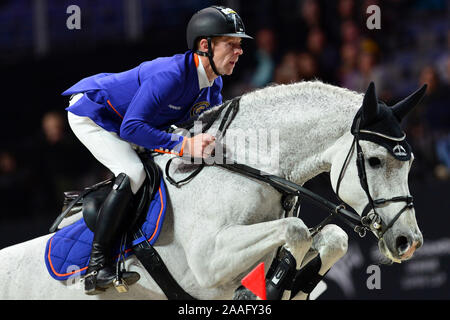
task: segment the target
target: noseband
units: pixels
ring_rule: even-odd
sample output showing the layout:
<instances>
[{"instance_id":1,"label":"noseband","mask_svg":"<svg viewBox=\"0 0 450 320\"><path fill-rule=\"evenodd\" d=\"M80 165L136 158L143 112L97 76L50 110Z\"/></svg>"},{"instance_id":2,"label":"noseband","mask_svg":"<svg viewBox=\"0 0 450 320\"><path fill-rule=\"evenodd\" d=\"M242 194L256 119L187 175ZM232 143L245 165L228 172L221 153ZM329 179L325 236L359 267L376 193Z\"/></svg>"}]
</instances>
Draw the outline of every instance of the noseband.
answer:
<instances>
[{"instance_id":1,"label":"noseband","mask_svg":"<svg viewBox=\"0 0 450 320\"><path fill-rule=\"evenodd\" d=\"M382 239L384 235L394 224L405 211L414 207L413 202L413 198L411 195L394 197L389 199L382 198L373 200L370 194L368 186L364 154L360 145L359 140L360 126L361 118L359 117L356 122L356 129L354 133L354 139L341 169L337 183L336 192L337 197L343 202L339 195L339 191L340 185L356 145L357 156L356 161L359 179L362 189L365 191L368 201L361 215L361 225L356 225L355 230L361 237L365 236L367 230L373 231L376 235L378 239ZM386 223L377 212L375 209L383 207L392 202L406 202L405 206L401 209L389 223ZM367 133L371 133L373 132L365 131Z\"/></svg>"}]
</instances>

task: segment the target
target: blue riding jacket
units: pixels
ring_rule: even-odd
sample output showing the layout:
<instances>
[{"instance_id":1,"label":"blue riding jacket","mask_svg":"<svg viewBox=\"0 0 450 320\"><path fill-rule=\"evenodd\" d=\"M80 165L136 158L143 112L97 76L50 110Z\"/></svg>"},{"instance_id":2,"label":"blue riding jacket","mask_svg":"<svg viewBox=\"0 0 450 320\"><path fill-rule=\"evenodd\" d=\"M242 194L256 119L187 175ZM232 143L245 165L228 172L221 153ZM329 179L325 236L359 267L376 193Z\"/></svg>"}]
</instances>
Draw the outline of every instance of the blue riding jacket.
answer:
<instances>
[{"instance_id":1,"label":"blue riding jacket","mask_svg":"<svg viewBox=\"0 0 450 320\"><path fill-rule=\"evenodd\" d=\"M131 70L119 73L101 73L83 79L61 94L70 95L78 93L85 93L81 99L65 110L80 116L87 116L104 129L116 133L123 139L143 147L160 152L182 155L185 137L163 131L173 124L181 123L211 107L222 103L222 97L221 92L223 84L221 77L217 77L211 85L202 88L198 69L199 61L198 56L190 50L185 53L144 62Z\"/></svg>"}]
</instances>

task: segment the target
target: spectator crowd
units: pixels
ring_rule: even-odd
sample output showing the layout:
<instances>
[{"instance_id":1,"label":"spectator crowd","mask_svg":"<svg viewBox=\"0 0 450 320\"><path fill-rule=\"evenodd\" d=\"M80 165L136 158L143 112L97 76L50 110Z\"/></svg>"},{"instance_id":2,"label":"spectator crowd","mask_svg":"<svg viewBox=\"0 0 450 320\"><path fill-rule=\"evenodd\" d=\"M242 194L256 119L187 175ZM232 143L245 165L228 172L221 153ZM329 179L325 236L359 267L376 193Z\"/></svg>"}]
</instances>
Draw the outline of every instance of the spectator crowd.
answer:
<instances>
[{"instance_id":1,"label":"spectator crowd","mask_svg":"<svg viewBox=\"0 0 450 320\"><path fill-rule=\"evenodd\" d=\"M374 80L380 99L391 105L406 96L424 83L428 84L427 94L420 104L403 124L416 159L410 178L426 181L435 179L448 180L450 176L450 94L450 29L448 24L450 12L447 1L412 1L340 0L333 1L303 0L270 1L262 0L253 6L241 1L237 9L246 22L247 32L255 36L255 41L244 45L244 55L236 69L236 74L229 79L225 79L224 98L229 98L269 85L316 79L363 93L369 82ZM106 171L78 141L68 128L64 107L57 110L47 110L42 115L39 130L20 143L3 143L0 149L0 176L1 212L18 212L29 215L56 217L62 205L64 191L82 188L107 178L111 173ZM381 29L369 29L365 23L369 15L365 9L370 5L378 5L381 9Z\"/></svg>"},{"instance_id":2,"label":"spectator crowd","mask_svg":"<svg viewBox=\"0 0 450 320\"><path fill-rule=\"evenodd\" d=\"M331 2L314 0L299 1L284 1L273 9L266 0L259 6L260 12L256 14L264 17L264 12L272 12L270 18L262 19L264 25L256 30L255 49L251 48L252 59L246 63L252 66L246 70L240 81L232 83L228 95L233 96L272 84L282 84L315 79L359 92L364 92L370 82L374 81L379 98L391 106L426 83L428 84L426 96L403 123L409 142L412 146L416 161L412 169L411 178L423 181L430 179L448 180L450 175L450 9L447 1L414 1L340 0ZM370 15L366 10L371 4L380 7L381 19L380 29L369 29L366 22Z\"/></svg>"}]
</instances>

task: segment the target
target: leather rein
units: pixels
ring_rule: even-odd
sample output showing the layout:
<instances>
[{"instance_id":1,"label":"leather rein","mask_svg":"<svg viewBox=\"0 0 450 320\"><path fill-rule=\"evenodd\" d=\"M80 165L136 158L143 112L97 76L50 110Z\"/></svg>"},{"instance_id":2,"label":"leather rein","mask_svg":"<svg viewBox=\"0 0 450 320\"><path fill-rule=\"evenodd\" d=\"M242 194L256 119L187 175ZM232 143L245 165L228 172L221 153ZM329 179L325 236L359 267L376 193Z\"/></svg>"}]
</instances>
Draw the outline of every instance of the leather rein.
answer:
<instances>
[{"instance_id":1,"label":"leather rein","mask_svg":"<svg viewBox=\"0 0 450 320\"><path fill-rule=\"evenodd\" d=\"M281 201L286 217L294 207L293 215L299 217L300 199L304 199L329 212L328 216L316 226L310 229L312 237L316 234L334 217L348 225L361 237L365 236L367 230L372 230L380 240L384 234L398 219L405 210L413 207L412 196L402 196L389 199L379 199L373 200L368 189L367 178L364 162L364 155L359 143L359 120L358 118L357 133L340 172L336 193L342 203L337 205L305 188L286 179L262 171L244 164L238 163L225 156L212 164L263 182L267 183L283 194ZM368 201L361 217L357 214L346 209L343 201L339 197L339 188L355 146L357 151L357 166L361 185L367 195ZM239 109L240 97L236 97L221 106L216 116L209 120L202 129L202 133L206 132L226 108L228 108L219 126L219 134L224 137L226 131ZM166 163L165 172L167 181L178 188L192 180L205 166L212 163L206 163L203 159L183 157L183 159L199 165L188 177L176 182L170 175L169 170L173 157ZM387 225L375 209L381 207L387 203L404 201L406 204ZM190 128L195 120L191 120L186 123L179 125L179 127Z\"/></svg>"}]
</instances>

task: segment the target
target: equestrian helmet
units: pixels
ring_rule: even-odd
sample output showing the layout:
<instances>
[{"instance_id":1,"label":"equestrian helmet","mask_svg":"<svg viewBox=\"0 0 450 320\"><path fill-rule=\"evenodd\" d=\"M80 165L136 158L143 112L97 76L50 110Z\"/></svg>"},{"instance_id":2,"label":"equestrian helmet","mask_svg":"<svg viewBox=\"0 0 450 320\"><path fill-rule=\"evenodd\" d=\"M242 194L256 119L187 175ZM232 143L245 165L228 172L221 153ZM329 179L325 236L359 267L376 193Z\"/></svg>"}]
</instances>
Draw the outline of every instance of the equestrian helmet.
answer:
<instances>
[{"instance_id":1,"label":"equestrian helmet","mask_svg":"<svg viewBox=\"0 0 450 320\"><path fill-rule=\"evenodd\" d=\"M245 28L242 20L238 14L232 9L221 6L211 6L195 13L190 20L187 27L186 35L188 47L190 50L194 50L196 41L200 38L204 37L225 36L245 38L254 39L245 33Z\"/></svg>"}]
</instances>

